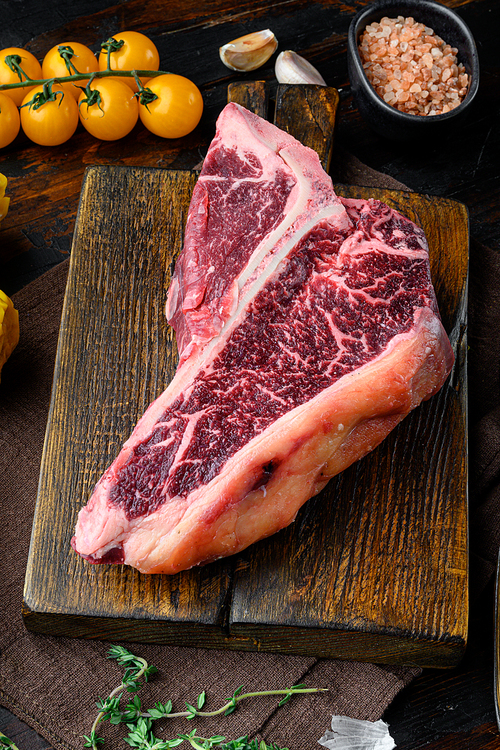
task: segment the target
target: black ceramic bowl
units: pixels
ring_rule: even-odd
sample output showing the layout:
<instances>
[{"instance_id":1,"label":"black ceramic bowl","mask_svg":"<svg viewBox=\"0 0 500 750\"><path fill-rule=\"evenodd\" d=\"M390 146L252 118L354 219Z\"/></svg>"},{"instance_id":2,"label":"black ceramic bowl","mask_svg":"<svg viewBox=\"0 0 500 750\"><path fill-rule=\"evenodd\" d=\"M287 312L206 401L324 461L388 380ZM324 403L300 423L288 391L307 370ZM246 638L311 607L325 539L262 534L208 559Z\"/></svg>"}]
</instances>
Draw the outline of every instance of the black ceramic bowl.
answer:
<instances>
[{"instance_id":1,"label":"black ceramic bowl","mask_svg":"<svg viewBox=\"0 0 500 750\"><path fill-rule=\"evenodd\" d=\"M456 12L434 0L407 0L403 2L396 0L378 0L369 4L354 17L350 25L348 36L348 69L351 86L356 104L362 116L373 130L387 138L399 140L420 139L424 137L442 135L462 121L470 108L479 86L479 62L474 39L468 27ZM470 77L470 85L467 95L458 107L447 113L431 116L415 115L401 112L387 103L375 92L364 71L358 49L358 41L366 26L385 17L393 18L399 16L411 17L429 27L447 43L458 50L457 59L462 63Z\"/></svg>"}]
</instances>

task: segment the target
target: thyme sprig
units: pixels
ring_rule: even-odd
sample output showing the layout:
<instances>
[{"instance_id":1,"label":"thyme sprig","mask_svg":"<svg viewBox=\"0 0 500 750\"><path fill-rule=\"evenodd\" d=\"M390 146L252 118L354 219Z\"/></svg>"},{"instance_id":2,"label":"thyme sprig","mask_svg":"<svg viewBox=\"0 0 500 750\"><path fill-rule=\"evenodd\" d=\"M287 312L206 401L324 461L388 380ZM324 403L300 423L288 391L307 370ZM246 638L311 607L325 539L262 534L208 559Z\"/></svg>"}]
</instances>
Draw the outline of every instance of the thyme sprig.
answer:
<instances>
[{"instance_id":1,"label":"thyme sprig","mask_svg":"<svg viewBox=\"0 0 500 750\"><path fill-rule=\"evenodd\" d=\"M0 731L0 749L17 750L18 750L17 746L13 741Z\"/></svg>"},{"instance_id":2,"label":"thyme sprig","mask_svg":"<svg viewBox=\"0 0 500 750\"><path fill-rule=\"evenodd\" d=\"M157 702L153 708L144 711L138 693L140 689L157 670L144 659L133 654L122 646L111 646L107 658L116 660L125 670L120 684L105 698L99 698L96 703L98 711L89 735L85 735L85 746L94 750L105 741L97 735L97 729L100 723L107 721L112 725L125 724L129 732L125 740L130 747L139 750L170 750L186 740L196 750L267 750L280 750L277 746L255 741L249 742L246 736L225 744L226 738L218 735L208 738L198 736L196 729L186 734L180 734L171 740L165 740L155 737L153 731L153 722L160 719L173 718L184 718L189 721L197 717L201 718L232 714L236 709L238 703L249 698L274 695L282 697L278 705L282 706L295 695L321 692L327 689L309 688L302 684L283 689L243 692L243 686L239 686L228 701L218 709L210 711L203 711L206 701L206 692L202 691L193 703L185 702L185 710L174 712L171 699L164 703ZM122 698L126 692L135 694L122 710Z\"/></svg>"}]
</instances>

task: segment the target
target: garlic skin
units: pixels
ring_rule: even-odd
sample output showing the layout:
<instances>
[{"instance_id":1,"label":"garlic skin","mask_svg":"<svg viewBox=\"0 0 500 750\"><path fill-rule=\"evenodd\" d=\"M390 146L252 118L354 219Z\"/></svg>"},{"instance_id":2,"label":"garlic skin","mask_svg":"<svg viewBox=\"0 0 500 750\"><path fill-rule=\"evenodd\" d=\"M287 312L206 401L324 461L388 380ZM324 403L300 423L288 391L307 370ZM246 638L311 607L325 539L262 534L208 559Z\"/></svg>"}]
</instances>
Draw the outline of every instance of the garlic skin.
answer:
<instances>
[{"instance_id":1,"label":"garlic skin","mask_svg":"<svg viewBox=\"0 0 500 750\"><path fill-rule=\"evenodd\" d=\"M324 79L314 66L305 59L293 51L287 50L280 53L277 58L275 65L275 74L279 83L286 84L314 84L323 86L327 85Z\"/></svg>"},{"instance_id":2,"label":"garlic skin","mask_svg":"<svg viewBox=\"0 0 500 750\"><path fill-rule=\"evenodd\" d=\"M251 71L257 69L267 62L276 49L278 45L277 39L271 30L267 29L258 32L254 32L238 38L220 47L219 52L222 61L229 69L236 71Z\"/></svg>"}]
</instances>

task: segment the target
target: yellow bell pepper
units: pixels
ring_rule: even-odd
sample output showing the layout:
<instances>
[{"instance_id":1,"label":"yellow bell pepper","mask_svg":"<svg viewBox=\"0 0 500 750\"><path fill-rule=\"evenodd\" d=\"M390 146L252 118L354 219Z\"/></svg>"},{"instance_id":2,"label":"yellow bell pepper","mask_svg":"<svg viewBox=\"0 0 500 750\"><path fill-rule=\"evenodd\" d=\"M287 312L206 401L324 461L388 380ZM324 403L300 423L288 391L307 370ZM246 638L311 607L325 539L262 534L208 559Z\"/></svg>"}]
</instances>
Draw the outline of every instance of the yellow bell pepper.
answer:
<instances>
[{"instance_id":1,"label":"yellow bell pepper","mask_svg":"<svg viewBox=\"0 0 500 750\"><path fill-rule=\"evenodd\" d=\"M0 222L6 216L8 209L10 198L5 196L5 189L7 185L7 178L2 174L0 174Z\"/></svg>"},{"instance_id":2,"label":"yellow bell pepper","mask_svg":"<svg viewBox=\"0 0 500 750\"><path fill-rule=\"evenodd\" d=\"M4 364L18 343L19 339L19 319L18 312L14 307L12 301L5 293L0 290L0 374Z\"/></svg>"},{"instance_id":3,"label":"yellow bell pepper","mask_svg":"<svg viewBox=\"0 0 500 750\"><path fill-rule=\"evenodd\" d=\"M18 312L14 307L12 301L5 293L0 290L0 374L4 364L16 346L19 340L19 319ZM7 181L6 177L0 173L0 221L4 218L7 212L10 199L4 196Z\"/></svg>"}]
</instances>

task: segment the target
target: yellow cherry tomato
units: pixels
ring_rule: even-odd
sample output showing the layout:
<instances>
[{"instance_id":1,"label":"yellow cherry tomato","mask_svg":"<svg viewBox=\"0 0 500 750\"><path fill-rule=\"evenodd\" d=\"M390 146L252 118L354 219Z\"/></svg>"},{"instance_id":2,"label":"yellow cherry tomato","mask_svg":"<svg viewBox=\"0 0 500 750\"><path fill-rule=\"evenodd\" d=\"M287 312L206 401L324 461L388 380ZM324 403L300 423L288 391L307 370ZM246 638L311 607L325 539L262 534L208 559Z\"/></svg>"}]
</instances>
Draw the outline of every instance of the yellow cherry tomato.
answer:
<instances>
[{"instance_id":1,"label":"yellow cherry tomato","mask_svg":"<svg viewBox=\"0 0 500 750\"><path fill-rule=\"evenodd\" d=\"M159 136L166 138L180 138L191 132L200 121L203 110L203 99L200 91L194 83L185 77L175 74L165 74L149 80L146 89L158 97L147 104L139 103L139 115L142 122L148 130Z\"/></svg>"},{"instance_id":2,"label":"yellow cherry tomato","mask_svg":"<svg viewBox=\"0 0 500 750\"><path fill-rule=\"evenodd\" d=\"M48 101L42 104L32 103L32 99L43 92L43 86L38 86L27 94L22 104L20 112L21 118L21 127L28 138L39 145L48 146L60 145L65 142L74 134L79 120L77 103L73 97L66 94L54 83L53 92L53 97Z\"/></svg>"},{"instance_id":3,"label":"yellow cherry tomato","mask_svg":"<svg viewBox=\"0 0 500 750\"><path fill-rule=\"evenodd\" d=\"M25 81L29 78L35 80L43 78L42 73L41 66L37 59L29 52L21 48L13 47L9 47L0 51L0 85L18 83L21 81ZM16 105L20 106L25 96L34 87L24 87L16 89L8 89L1 92L12 98ZM9 58L10 62L14 69L8 66ZM20 69L18 73L16 70L16 64Z\"/></svg>"},{"instance_id":4,"label":"yellow cherry tomato","mask_svg":"<svg viewBox=\"0 0 500 750\"><path fill-rule=\"evenodd\" d=\"M158 51L154 43L146 35L133 31L125 31L114 35L103 44L99 57L99 70L108 70L108 48L109 50L109 66L111 70L121 71L140 70L159 70L160 59ZM126 83L137 93L138 89L134 77L121 77L117 79ZM149 78L141 78L143 84Z\"/></svg>"},{"instance_id":5,"label":"yellow cherry tomato","mask_svg":"<svg viewBox=\"0 0 500 750\"><path fill-rule=\"evenodd\" d=\"M42 62L42 75L45 79L62 77L79 73L88 73L97 72L99 68L97 59L93 52L86 46L77 42L67 42L53 47L45 56ZM67 83L61 83L62 89L78 100L81 90L79 87L85 88L89 79L82 79L84 80Z\"/></svg>"},{"instance_id":6,"label":"yellow cherry tomato","mask_svg":"<svg viewBox=\"0 0 500 750\"><path fill-rule=\"evenodd\" d=\"M20 129L20 120L19 111L16 105L11 98L0 92L0 148L7 146L15 139Z\"/></svg>"},{"instance_id":7,"label":"yellow cherry tomato","mask_svg":"<svg viewBox=\"0 0 500 750\"><path fill-rule=\"evenodd\" d=\"M138 119L138 102L130 87L124 84L118 79L103 78L95 81L90 85L90 94L82 91L78 103L80 120L85 128L95 137L107 141L117 140L127 135L134 127Z\"/></svg>"}]
</instances>

